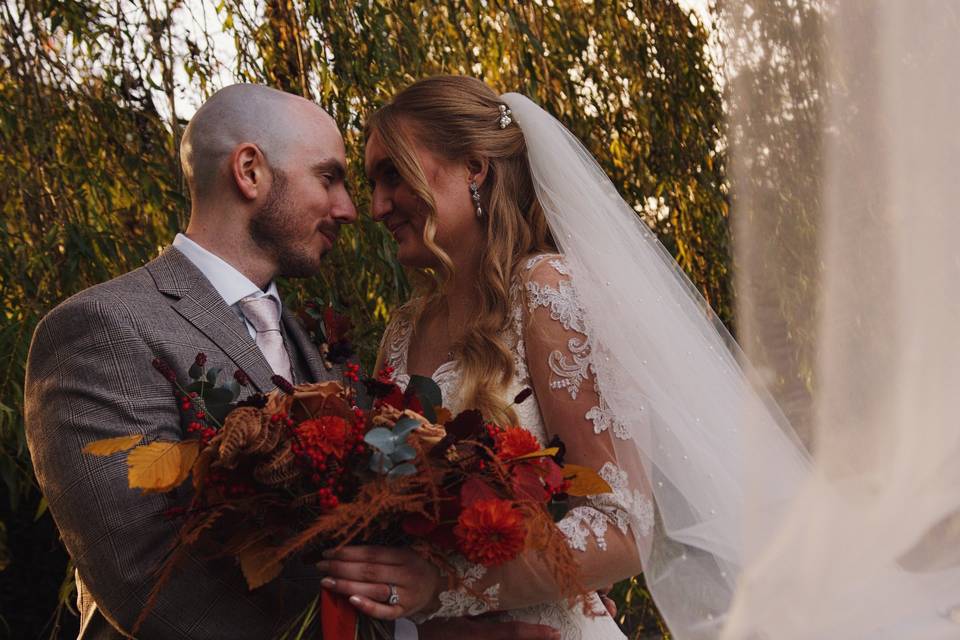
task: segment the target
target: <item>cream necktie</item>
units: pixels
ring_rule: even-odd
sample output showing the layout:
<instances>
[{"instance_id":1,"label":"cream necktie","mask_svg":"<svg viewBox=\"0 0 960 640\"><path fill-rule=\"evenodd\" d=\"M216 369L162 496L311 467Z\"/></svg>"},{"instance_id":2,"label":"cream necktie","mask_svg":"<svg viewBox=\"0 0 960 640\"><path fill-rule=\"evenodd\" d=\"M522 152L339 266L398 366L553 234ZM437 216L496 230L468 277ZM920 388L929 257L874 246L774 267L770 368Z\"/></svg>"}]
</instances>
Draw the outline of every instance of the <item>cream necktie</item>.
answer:
<instances>
[{"instance_id":1,"label":"cream necktie","mask_svg":"<svg viewBox=\"0 0 960 640\"><path fill-rule=\"evenodd\" d=\"M284 346L282 333L280 327L280 311L278 301L271 296L249 296L238 301L244 316L256 331L256 343L265 357L274 373L282 376L292 383L291 366L288 354Z\"/></svg>"}]
</instances>

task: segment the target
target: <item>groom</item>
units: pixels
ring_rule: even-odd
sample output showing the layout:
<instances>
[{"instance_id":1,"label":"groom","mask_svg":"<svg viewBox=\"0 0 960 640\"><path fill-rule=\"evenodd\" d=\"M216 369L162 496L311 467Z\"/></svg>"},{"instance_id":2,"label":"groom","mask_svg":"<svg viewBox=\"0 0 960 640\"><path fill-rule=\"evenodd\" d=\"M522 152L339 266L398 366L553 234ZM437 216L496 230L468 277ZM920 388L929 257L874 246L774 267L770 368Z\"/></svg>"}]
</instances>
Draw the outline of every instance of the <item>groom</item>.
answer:
<instances>
[{"instance_id":1,"label":"groom","mask_svg":"<svg viewBox=\"0 0 960 640\"><path fill-rule=\"evenodd\" d=\"M321 257L335 245L340 225L352 223L357 215L345 185L346 167L344 143L332 118L308 100L259 86L235 85L218 92L199 109L184 134L180 155L193 202L189 226L161 256L141 268L77 294L54 309L38 325L30 351L25 388L25 424L35 472L66 547L76 567L82 639L128 638L179 526L163 515L184 496L145 495L128 487L124 457L90 458L80 450L94 440L136 433L151 439L179 440L186 432L168 382L150 367L155 356L172 365L181 381L198 351L207 355L207 366L230 372L242 369L249 379L248 391L270 392L274 373L297 383L339 377L339 371L327 372L315 346L282 304L274 280L277 276L308 277L319 273ZM139 639L242 638L269 640L317 594L320 577L313 568L293 562L281 577L251 593L234 563L190 556L180 563L137 633ZM558 638L550 627L455 620L424 625L419 636L425 640L457 634L460 640L475 638Z\"/></svg>"}]
</instances>

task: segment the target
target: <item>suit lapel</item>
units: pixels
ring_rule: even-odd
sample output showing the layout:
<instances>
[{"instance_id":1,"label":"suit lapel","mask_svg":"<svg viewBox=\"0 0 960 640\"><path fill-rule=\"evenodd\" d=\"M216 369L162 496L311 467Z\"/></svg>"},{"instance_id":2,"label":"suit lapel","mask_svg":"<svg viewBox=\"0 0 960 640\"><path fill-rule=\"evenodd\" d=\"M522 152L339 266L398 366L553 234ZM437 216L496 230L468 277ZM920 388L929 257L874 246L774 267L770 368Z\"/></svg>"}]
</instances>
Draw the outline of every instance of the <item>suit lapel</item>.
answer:
<instances>
[{"instance_id":1,"label":"suit lapel","mask_svg":"<svg viewBox=\"0 0 960 640\"><path fill-rule=\"evenodd\" d=\"M317 345L313 344L300 322L284 306L282 312L282 318L286 332L292 344L300 353L306 362L312 381L323 381L331 378L331 374L325 368Z\"/></svg>"},{"instance_id":2,"label":"suit lapel","mask_svg":"<svg viewBox=\"0 0 960 640\"><path fill-rule=\"evenodd\" d=\"M276 387L271 381L272 369L255 342L250 336L243 321L235 311L229 307L220 295L196 267L181 252L169 246L160 258L146 265L160 291L175 298L171 303L173 309L220 348L238 367L244 371L258 390L265 393Z\"/></svg>"}]
</instances>

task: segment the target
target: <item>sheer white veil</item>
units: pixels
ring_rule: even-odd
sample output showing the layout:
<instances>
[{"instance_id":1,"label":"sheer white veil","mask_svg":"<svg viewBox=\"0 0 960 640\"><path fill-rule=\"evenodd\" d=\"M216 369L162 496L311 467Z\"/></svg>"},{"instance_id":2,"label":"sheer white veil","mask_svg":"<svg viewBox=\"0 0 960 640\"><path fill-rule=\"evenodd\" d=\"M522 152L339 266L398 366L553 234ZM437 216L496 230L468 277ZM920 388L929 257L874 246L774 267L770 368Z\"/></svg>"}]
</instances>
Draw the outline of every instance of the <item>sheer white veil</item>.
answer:
<instances>
[{"instance_id":1,"label":"sheer white veil","mask_svg":"<svg viewBox=\"0 0 960 640\"><path fill-rule=\"evenodd\" d=\"M535 188L553 235L565 260L584 313L591 343L595 373L607 405L631 438L617 441L618 464L640 485L648 485L655 497L658 521L651 539L638 540L647 583L673 634L679 638L716 638L744 562L745 542L761 547L809 471L806 456L777 408L752 388L733 341L673 259L620 195L587 150L555 119L524 96L510 92L502 97L524 135ZM747 505L752 509L751 530L744 531Z\"/></svg>"},{"instance_id":2,"label":"sheer white veil","mask_svg":"<svg viewBox=\"0 0 960 640\"><path fill-rule=\"evenodd\" d=\"M814 638L935 640L960 637L960 421L957 400L960 383L960 129L960 5L954 0L727 0L730 33L733 183L741 338L752 359L788 381L812 377L811 391L796 414L810 416L809 438L814 452L812 472L773 538L750 548L723 638L794 640ZM797 302L791 314L769 300ZM790 340L768 329L791 326ZM807 317L793 311L803 308L815 311Z\"/></svg>"}]
</instances>

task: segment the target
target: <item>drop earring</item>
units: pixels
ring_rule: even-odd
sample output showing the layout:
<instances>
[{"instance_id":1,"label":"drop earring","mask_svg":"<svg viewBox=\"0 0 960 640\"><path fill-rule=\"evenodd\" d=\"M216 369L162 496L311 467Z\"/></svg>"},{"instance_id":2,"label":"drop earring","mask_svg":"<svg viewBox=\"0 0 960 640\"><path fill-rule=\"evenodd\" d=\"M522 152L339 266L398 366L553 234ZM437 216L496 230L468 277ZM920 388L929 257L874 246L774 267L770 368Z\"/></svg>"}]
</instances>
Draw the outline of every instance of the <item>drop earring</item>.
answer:
<instances>
[{"instance_id":1,"label":"drop earring","mask_svg":"<svg viewBox=\"0 0 960 640\"><path fill-rule=\"evenodd\" d=\"M476 218L482 218L483 214L478 184L473 180L471 180L469 186L471 194L471 197L475 206Z\"/></svg>"}]
</instances>

